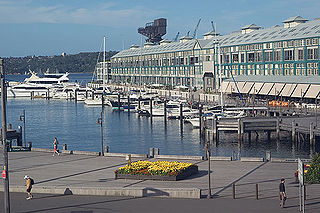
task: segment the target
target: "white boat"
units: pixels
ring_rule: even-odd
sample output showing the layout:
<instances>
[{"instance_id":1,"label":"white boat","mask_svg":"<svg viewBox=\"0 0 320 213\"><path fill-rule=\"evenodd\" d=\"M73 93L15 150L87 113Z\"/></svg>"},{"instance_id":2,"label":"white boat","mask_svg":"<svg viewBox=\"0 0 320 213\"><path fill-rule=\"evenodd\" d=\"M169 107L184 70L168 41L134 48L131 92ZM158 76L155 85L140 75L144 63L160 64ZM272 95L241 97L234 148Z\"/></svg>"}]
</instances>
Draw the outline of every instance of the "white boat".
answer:
<instances>
[{"instance_id":1,"label":"white boat","mask_svg":"<svg viewBox=\"0 0 320 213\"><path fill-rule=\"evenodd\" d=\"M62 87L68 85L75 85L75 83L69 83L68 73L60 74L52 74L46 73L43 78L39 76L34 72L30 70L29 71L31 75L31 76L25 79L24 82L9 82L9 86L7 88L7 97L11 98L20 97L52 97L54 88Z\"/></svg>"}]
</instances>

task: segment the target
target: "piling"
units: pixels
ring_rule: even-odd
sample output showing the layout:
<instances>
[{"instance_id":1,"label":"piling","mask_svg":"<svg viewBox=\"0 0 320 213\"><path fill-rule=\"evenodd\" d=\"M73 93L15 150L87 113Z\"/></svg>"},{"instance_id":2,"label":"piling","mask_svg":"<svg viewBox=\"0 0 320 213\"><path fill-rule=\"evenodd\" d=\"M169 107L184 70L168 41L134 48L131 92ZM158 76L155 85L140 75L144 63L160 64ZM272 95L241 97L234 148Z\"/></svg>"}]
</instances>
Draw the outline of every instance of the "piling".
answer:
<instances>
[{"instance_id":1,"label":"piling","mask_svg":"<svg viewBox=\"0 0 320 213\"><path fill-rule=\"evenodd\" d=\"M86 100L88 97L88 92L87 89L85 94Z\"/></svg>"},{"instance_id":2,"label":"piling","mask_svg":"<svg viewBox=\"0 0 320 213\"><path fill-rule=\"evenodd\" d=\"M164 105L164 121L166 121L167 117L167 101L165 98Z\"/></svg>"},{"instance_id":3,"label":"piling","mask_svg":"<svg viewBox=\"0 0 320 213\"><path fill-rule=\"evenodd\" d=\"M258 184L256 184L256 200L260 199L259 198L259 193Z\"/></svg>"},{"instance_id":4,"label":"piling","mask_svg":"<svg viewBox=\"0 0 320 213\"><path fill-rule=\"evenodd\" d=\"M128 113L130 113L130 95L128 95L128 101L127 99L128 103L127 106L128 104Z\"/></svg>"},{"instance_id":5,"label":"piling","mask_svg":"<svg viewBox=\"0 0 320 213\"><path fill-rule=\"evenodd\" d=\"M251 131L248 131L248 140L250 144L251 142Z\"/></svg>"},{"instance_id":6,"label":"piling","mask_svg":"<svg viewBox=\"0 0 320 213\"><path fill-rule=\"evenodd\" d=\"M153 101L151 97L150 101L150 105L149 103L150 107L150 117L152 118L153 115L152 110L153 106L151 105L153 105Z\"/></svg>"},{"instance_id":7,"label":"piling","mask_svg":"<svg viewBox=\"0 0 320 213\"><path fill-rule=\"evenodd\" d=\"M292 122L292 141L295 142L296 140L296 124L294 119Z\"/></svg>"},{"instance_id":8,"label":"piling","mask_svg":"<svg viewBox=\"0 0 320 213\"><path fill-rule=\"evenodd\" d=\"M141 107L141 95L138 99L138 108L140 111Z\"/></svg>"},{"instance_id":9,"label":"piling","mask_svg":"<svg viewBox=\"0 0 320 213\"><path fill-rule=\"evenodd\" d=\"M277 118L276 125L276 134L277 140L280 140L280 120L281 119Z\"/></svg>"},{"instance_id":10,"label":"piling","mask_svg":"<svg viewBox=\"0 0 320 213\"><path fill-rule=\"evenodd\" d=\"M313 147L315 143L314 127L314 126L312 122L310 124L310 147Z\"/></svg>"},{"instance_id":11,"label":"piling","mask_svg":"<svg viewBox=\"0 0 320 213\"><path fill-rule=\"evenodd\" d=\"M92 100L94 100L94 91L92 91Z\"/></svg>"},{"instance_id":12,"label":"piling","mask_svg":"<svg viewBox=\"0 0 320 213\"><path fill-rule=\"evenodd\" d=\"M120 93L118 93L118 110L120 113Z\"/></svg>"},{"instance_id":13,"label":"piling","mask_svg":"<svg viewBox=\"0 0 320 213\"><path fill-rule=\"evenodd\" d=\"M46 99L49 99L50 95L50 92L48 87L46 95Z\"/></svg>"},{"instance_id":14,"label":"piling","mask_svg":"<svg viewBox=\"0 0 320 213\"><path fill-rule=\"evenodd\" d=\"M217 118L218 117L214 116L213 123L212 128L213 126L213 143L216 143L218 139L218 135L217 122Z\"/></svg>"},{"instance_id":15,"label":"piling","mask_svg":"<svg viewBox=\"0 0 320 213\"><path fill-rule=\"evenodd\" d=\"M201 138L202 132L202 107L203 106L199 105L199 132Z\"/></svg>"},{"instance_id":16,"label":"piling","mask_svg":"<svg viewBox=\"0 0 320 213\"><path fill-rule=\"evenodd\" d=\"M78 100L78 96L77 98L78 94L78 89L75 89L74 98L75 96L75 102L79 101Z\"/></svg>"},{"instance_id":17,"label":"piling","mask_svg":"<svg viewBox=\"0 0 320 213\"><path fill-rule=\"evenodd\" d=\"M181 124L183 120L183 107L181 102L180 104L180 120Z\"/></svg>"},{"instance_id":18,"label":"piling","mask_svg":"<svg viewBox=\"0 0 320 213\"><path fill-rule=\"evenodd\" d=\"M243 139L243 120L242 119L238 119L238 141L242 141Z\"/></svg>"}]
</instances>

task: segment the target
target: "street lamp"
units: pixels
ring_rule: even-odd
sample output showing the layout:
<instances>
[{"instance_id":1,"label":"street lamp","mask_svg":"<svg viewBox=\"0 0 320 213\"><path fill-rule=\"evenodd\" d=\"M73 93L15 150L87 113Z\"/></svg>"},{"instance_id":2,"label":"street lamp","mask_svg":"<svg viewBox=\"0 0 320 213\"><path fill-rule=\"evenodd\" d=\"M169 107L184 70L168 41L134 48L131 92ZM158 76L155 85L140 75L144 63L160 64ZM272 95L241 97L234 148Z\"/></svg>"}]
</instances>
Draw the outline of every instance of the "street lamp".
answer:
<instances>
[{"instance_id":1,"label":"street lamp","mask_svg":"<svg viewBox=\"0 0 320 213\"><path fill-rule=\"evenodd\" d=\"M100 124L101 132L101 156L105 155L104 154L103 147L103 111L101 111L100 116L97 120L97 124Z\"/></svg>"},{"instance_id":2,"label":"street lamp","mask_svg":"<svg viewBox=\"0 0 320 213\"><path fill-rule=\"evenodd\" d=\"M25 111L24 109L22 115L19 116L19 121L23 121L23 128L24 140L23 138L24 142L24 146L26 147L26 133L25 128L26 130L25 119L26 119L25 115Z\"/></svg>"}]
</instances>

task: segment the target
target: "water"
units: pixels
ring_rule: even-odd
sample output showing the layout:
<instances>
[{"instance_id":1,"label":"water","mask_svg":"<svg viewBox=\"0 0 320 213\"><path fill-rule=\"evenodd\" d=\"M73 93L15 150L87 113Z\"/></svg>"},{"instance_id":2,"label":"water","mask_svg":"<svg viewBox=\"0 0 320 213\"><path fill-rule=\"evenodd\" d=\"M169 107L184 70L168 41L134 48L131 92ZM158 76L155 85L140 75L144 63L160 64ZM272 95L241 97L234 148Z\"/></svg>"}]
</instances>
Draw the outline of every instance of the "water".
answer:
<instances>
[{"instance_id":1,"label":"water","mask_svg":"<svg viewBox=\"0 0 320 213\"><path fill-rule=\"evenodd\" d=\"M27 99L8 99L7 106L7 123L11 123L14 129L17 129L18 125L23 125L18 120L24 108L26 115L26 135L27 141L31 141L34 147L45 148L52 148L52 144L54 137L58 138L60 145L67 144L69 150L97 151L101 151L101 133L100 124L97 124L97 119L100 117L101 107L89 107L80 102L76 104L74 101L37 99L33 100ZM179 120L170 120L165 123L163 118L154 118L140 117L133 113L129 114L126 112L114 112L111 108L106 107L103 114L103 130L104 144L109 146L111 152L147 154L150 147L154 147L159 148L161 154L185 155L204 155L203 144L199 138L199 130L195 129L189 124L184 124L182 129ZM282 141L277 142L273 134L271 141L268 141L266 135L260 135L257 142L253 136L251 144L247 140L239 145L237 138L237 134L222 133L217 144L212 146L212 155L219 156L232 156L236 157L241 156L264 157L266 150L271 150L272 157L300 157L307 158L310 154L308 142L305 146L300 147L292 146L291 140L285 140L289 137L284 136ZM73 79L84 82L91 80L91 74L76 74L69 76ZM17 81L19 78L24 79L22 76L8 76L7 79L13 79Z\"/></svg>"}]
</instances>

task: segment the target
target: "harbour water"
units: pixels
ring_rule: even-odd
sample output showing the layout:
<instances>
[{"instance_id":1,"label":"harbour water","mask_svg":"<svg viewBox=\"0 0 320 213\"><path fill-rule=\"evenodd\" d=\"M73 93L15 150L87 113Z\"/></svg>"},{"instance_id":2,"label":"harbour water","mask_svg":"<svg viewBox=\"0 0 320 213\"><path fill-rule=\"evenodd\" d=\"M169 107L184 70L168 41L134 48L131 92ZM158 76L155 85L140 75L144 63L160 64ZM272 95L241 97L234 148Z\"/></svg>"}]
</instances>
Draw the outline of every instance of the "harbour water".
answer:
<instances>
[{"instance_id":1,"label":"harbour water","mask_svg":"<svg viewBox=\"0 0 320 213\"><path fill-rule=\"evenodd\" d=\"M96 123L99 116L100 118L101 107L88 107L82 102L75 103L75 101L35 99L16 99L8 99L7 106L7 123L11 123L14 129L23 123L18 119L24 109L26 113L26 135L27 141L31 141L34 147L45 148L52 148L52 144L54 137L58 138L60 146L67 143L69 150L100 151L101 147L101 132L100 125ZM140 117L136 114L132 113L111 111L113 110L106 106L103 115L103 129L104 145L110 146L110 152L132 153L147 154L150 147L160 148L160 154L189 155L204 155L203 144L200 140L198 129L192 129L191 124L185 124L181 127L179 120L169 120L165 123L163 118L154 118ZM266 150L270 150L273 157L299 157L308 158L310 154L308 143L301 147L293 146L289 138L284 136L279 142L273 136L269 142L266 135L259 135L258 141L253 138L251 144L247 140L239 145L236 134L222 133L219 138L219 143L212 145L212 155L219 156L229 156L264 157ZM69 79L84 83L91 81L91 74L71 74ZM26 76L7 76L7 80L23 80Z\"/></svg>"}]
</instances>

